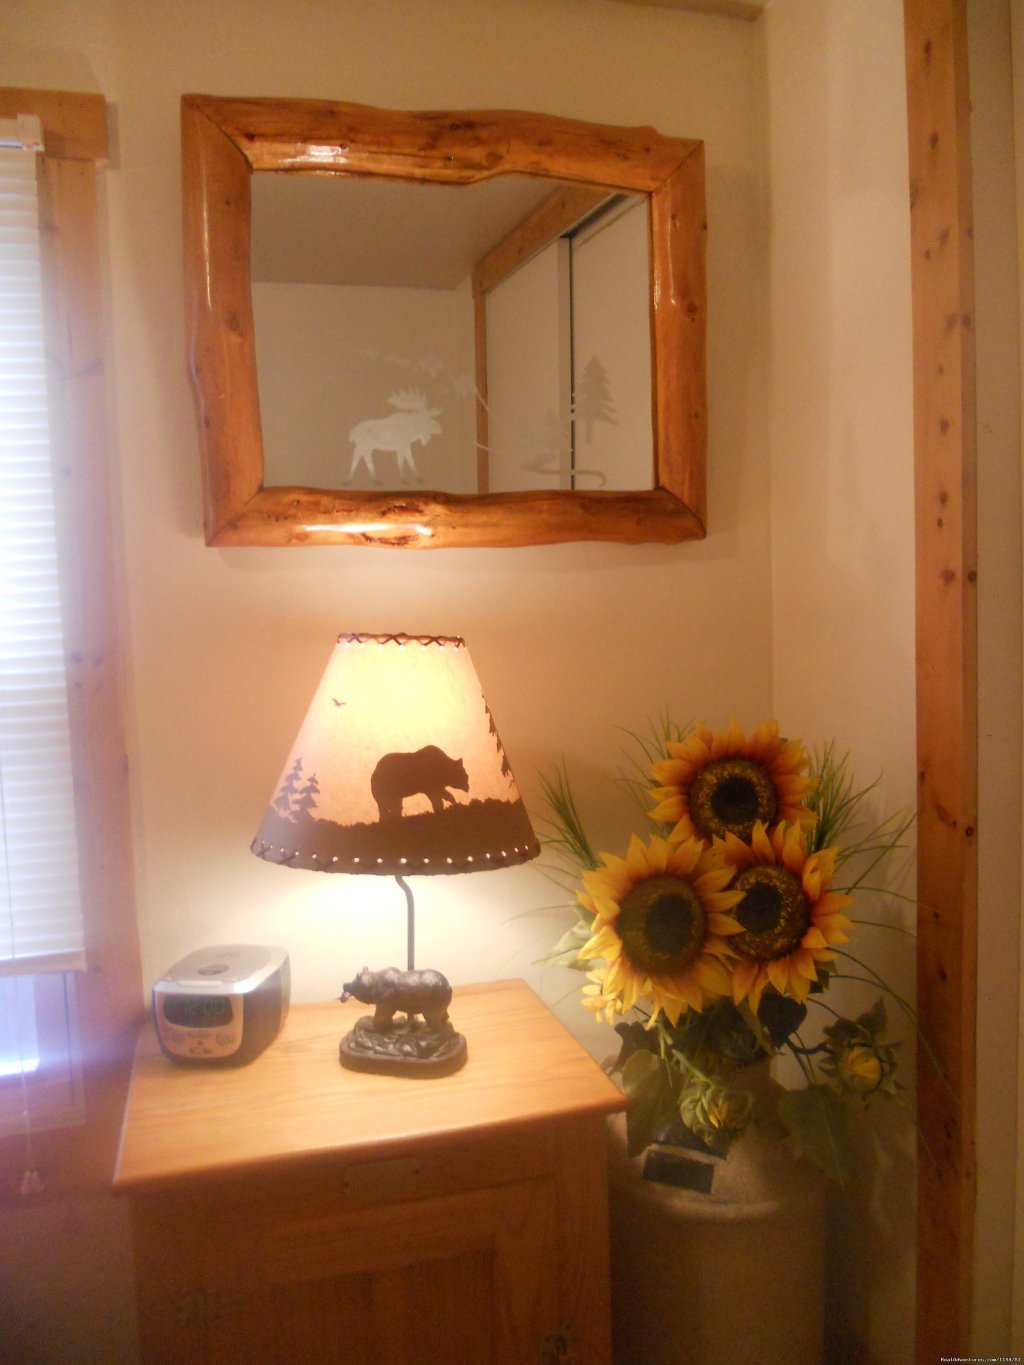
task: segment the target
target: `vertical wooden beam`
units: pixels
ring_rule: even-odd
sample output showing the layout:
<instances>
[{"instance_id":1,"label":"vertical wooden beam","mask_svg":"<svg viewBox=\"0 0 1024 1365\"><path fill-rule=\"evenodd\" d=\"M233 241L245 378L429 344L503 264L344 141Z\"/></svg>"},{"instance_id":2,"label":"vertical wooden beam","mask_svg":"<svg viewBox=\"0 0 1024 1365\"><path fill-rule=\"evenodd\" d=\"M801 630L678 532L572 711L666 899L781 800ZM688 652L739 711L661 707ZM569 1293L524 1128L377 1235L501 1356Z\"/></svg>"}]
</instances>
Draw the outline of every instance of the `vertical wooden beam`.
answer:
<instances>
[{"instance_id":1,"label":"vertical wooden beam","mask_svg":"<svg viewBox=\"0 0 1024 1365\"><path fill-rule=\"evenodd\" d=\"M918 994L921 1030L936 1052L944 1077L923 1050L919 1051L918 1104L922 1141L919 1153L917 1360L923 1362L966 1352L970 1344L974 1218L975 1066L977 879L976 442L972 220L965 0L905 0L911 211L916 499L919 931L918 944Z\"/></svg>"}]
</instances>

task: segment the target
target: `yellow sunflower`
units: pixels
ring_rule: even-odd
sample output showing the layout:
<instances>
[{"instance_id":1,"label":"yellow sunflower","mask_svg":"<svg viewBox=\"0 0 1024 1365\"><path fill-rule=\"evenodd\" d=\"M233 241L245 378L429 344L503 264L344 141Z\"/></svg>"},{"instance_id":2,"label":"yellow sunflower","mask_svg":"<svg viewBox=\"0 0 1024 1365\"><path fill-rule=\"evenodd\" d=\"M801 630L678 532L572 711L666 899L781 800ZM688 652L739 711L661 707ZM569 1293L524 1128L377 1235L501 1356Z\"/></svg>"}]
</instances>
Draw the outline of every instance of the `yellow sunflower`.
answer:
<instances>
[{"instance_id":1,"label":"yellow sunflower","mask_svg":"<svg viewBox=\"0 0 1024 1365\"><path fill-rule=\"evenodd\" d=\"M650 794L656 805L650 816L656 821L673 824L671 839L698 836L708 840L732 834L749 841L756 819L769 827L780 821L796 821L805 828L813 824L815 816L802 803L814 785L807 773L809 758L800 741L780 739L777 721L760 724L749 737L735 723L716 733L704 724L696 725L680 742L670 741L665 744L670 757L655 763L652 770L656 784Z\"/></svg>"},{"instance_id":2,"label":"yellow sunflower","mask_svg":"<svg viewBox=\"0 0 1024 1365\"><path fill-rule=\"evenodd\" d=\"M835 961L833 947L846 942L853 923L843 912L852 902L852 896L829 889L835 866L835 847L808 854L803 832L797 824L778 825L770 832L757 820L749 843L729 834L718 846L726 863L737 869L733 886L743 896L733 913L743 930L730 938L730 949L740 958L732 967L732 995L736 1004L747 998L756 1012L765 987L770 983L781 993L803 1002L817 977L818 965Z\"/></svg>"},{"instance_id":3,"label":"yellow sunflower","mask_svg":"<svg viewBox=\"0 0 1024 1365\"><path fill-rule=\"evenodd\" d=\"M734 871L723 863L722 853L693 838L674 845L654 836L647 846L634 835L625 858L602 854L604 866L583 874L584 890L578 893L582 905L594 915L593 934L579 955L585 959L602 961L589 975L591 984L584 988L584 1004L613 1023L615 1015L631 1009L639 1001L650 1001L652 1019L661 1010L673 1025L687 1007L700 1011L708 1003L730 992L728 936L738 933L743 926L727 913L741 897L728 888Z\"/></svg>"}]
</instances>

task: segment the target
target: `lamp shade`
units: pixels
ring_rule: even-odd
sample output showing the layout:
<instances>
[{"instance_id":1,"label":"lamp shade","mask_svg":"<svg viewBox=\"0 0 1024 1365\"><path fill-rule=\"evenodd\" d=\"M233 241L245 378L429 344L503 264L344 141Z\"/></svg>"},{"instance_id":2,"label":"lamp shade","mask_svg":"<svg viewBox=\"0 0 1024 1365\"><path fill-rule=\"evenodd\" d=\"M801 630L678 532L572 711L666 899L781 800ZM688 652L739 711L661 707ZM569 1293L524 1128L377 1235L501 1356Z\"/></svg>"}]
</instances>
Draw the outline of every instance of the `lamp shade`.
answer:
<instances>
[{"instance_id":1,"label":"lamp shade","mask_svg":"<svg viewBox=\"0 0 1024 1365\"><path fill-rule=\"evenodd\" d=\"M251 850L268 861L317 871L396 876L448 874L514 865L537 856L539 846L464 641L460 638L342 634L338 641L276 786Z\"/></svg>"}]
</instances>

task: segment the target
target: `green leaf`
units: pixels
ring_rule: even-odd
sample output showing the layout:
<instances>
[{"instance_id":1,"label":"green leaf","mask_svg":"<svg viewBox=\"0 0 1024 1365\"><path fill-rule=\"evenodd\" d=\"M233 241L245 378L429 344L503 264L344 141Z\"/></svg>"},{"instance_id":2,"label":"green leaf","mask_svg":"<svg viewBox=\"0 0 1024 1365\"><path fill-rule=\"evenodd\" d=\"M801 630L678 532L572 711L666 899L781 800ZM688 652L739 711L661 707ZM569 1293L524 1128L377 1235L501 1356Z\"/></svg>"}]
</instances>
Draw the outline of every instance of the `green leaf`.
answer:
<instances>
[{"instance_id":1,"label":"green leaf","mask_svg":"<svg viewBox=\"0 0 1024 1365\"><path fill-rule=\"evenodd\" d=\"M627 1062L634 1053L641 1051L658 1056L658 1035L638 1021L618 1023L614 1029L620 1040L620 1051L611 1068L612 1073L623 1073Z\"/></svg>"},{"instance_id":2,"label":"green leaf","mask_svg":"<svg viewBox=\"0 0 1024 1365\"><path fill-rule=\"evenodd\" d=\"M779 1097L778 1114L790 1136L806 1157L830 1178L843 1185L850 1176L850 1159L845 1140L842 1106L836 1096L826 1085L813 1084L802 1090L788 1091Z\"/></svg>"},{"instance_id":3,"label":"green leaf","mask_svg":"<svg viewBox=\"0 0 1024 1365\"><path fill-rule=\"evenodd\" d=\"M729 1000L719 1000L700 1013L687 1011L673 1029L666 1030L673 1051L685 1060L692 1062L700 1070L719 1070L723 1062L748 1065L764 1056L771 1048L762 1046L761 1040L751 1025L757 1023Z\"/></svg>"},{"instance_id":4,"label":"green leaf","mask_svg":"<svg viewBox=\"0 0 1024 1365\"><path fill-rule=\"evenodd\" d=\"M775 1048L780 1048L793 1033L802 1025L807 1014L807 1007L801 1002L780 994L774 987L769 987L762 995L757 1014L758 1020Z\"/></svg>"},{"instance_id":5,"label":"green leaf","mask_svg":"<svg viewBox=\"0 0 1024 1365\"><path fill-rule=\"evenodd\" d=\"M673 825L655 821L651 818L651 791L654 781L652 770L653 763L669 757L667 743L681 741L691 726L680 727L672 721L666 707L662 715L649 722L647 734L638 733L625 727L617 727L629 739L633 752L623 749L623 755L628 767L619 771L619 780L634 801L646 825L651 831L664 837L670 833Z\"/></svg>"},{"instance_id":6,"label":"green leaf","mask_svg":"<svg viewBox=\"0 0 1024 1365\"><path fill-rule=\"evenodd\" d=\"M590 925L582 922L576 922L547 953L538 960L536 965L562 966L581 971L590 970L594 965L593 961L580 959L579 954L581 949L592 936Z\"/></svg>"},{"instance_id":7,"label":"green leaf","mask_svg":"<svg viewBox=\"0 0 1024 1365\"><path fill-rule=\"evenodd\" d=\"M888 1020L883 998L880 996L870 1010L859 1016L856 1021L873 1039L879 1036L886 1030Z\"/></svg>"},{"instance_id":8,"label":"green leaf","mask_svg":"<svg viewBox=\"0 0 1024 1365\"><path fill-rule=\"evenodd\" d=\"M825 1027L824 1034L834 1044L839 1046L852 1041L860 1036L858 1026L856 1022L845 1017L838 1017L833 1023Z\"/></svg>"},{"instance_id":9,"label":"green leaf","mask_svg":"<svg viewBox=\"0 0 1024 1365\"><path fill-rule=\"evenodd\" d=\"M675 1115L671 1078L662 1060L654 1054L646 1051L636 1051L627 1060L622 1069L623 1086L628 1099L627 1117L627 1149L629 1157L637 1156L649 1146L658 1130L673 1119Z\"/></svg>"},{"instance_id":10,"label":"green leaf","mask_svg":"<svg viewBox=\"0 0 1024 1365\"><path fill-rule=\"evenodd\" d=\"M538 775L543 798L550 812L550 817L547 823L554 833L544 840L550 846L558 848L569 861L574 863L582 870L591 870L599 865L600 860L590 844L577 808L564 757L561 764L550 777L542 773Z\"/></svg>"}]
</instances>

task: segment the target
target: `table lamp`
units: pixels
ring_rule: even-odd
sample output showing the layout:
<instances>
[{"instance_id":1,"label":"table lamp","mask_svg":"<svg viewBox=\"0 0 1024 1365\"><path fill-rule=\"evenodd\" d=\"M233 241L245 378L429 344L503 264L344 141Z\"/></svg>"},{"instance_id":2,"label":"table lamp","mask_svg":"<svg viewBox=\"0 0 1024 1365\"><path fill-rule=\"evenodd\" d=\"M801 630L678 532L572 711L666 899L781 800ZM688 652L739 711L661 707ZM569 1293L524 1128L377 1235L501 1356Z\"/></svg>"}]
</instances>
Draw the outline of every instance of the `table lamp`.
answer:
<instances>
[{"instance_id":1,"label":"table lamp","mask_svg":"<svg viewBox=\"0 0 1024 1365\"><path fill-rule=\"evenodd\" d=\"M539 846L464 640L455 637L341 634L269 802L251 849L259 857L288 867L338 873L394 876L407 898L407 969L363 969L344 985L341 999L355 998L374 1007L374 1016L364 1016L340 1043L340 1061L350 1069L421 1076L452 1074L466 1061L467 1043L447 1018L452 987L440 971L415 969L415 909L406 876L467 873L514 865L538 856Z\"/></svg>"}]
</instances>

